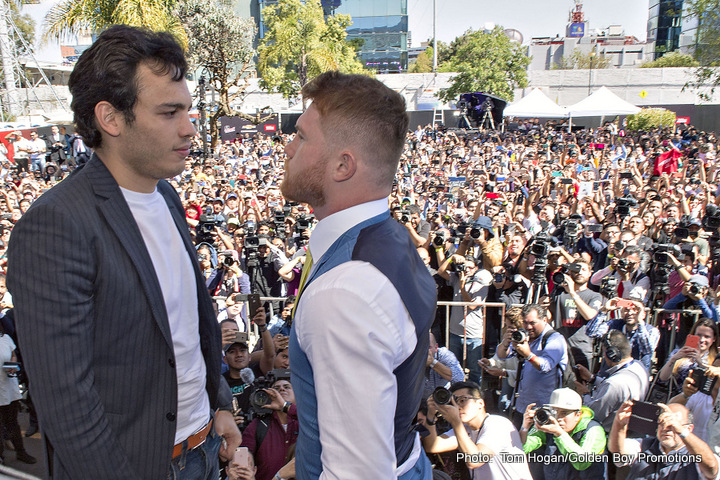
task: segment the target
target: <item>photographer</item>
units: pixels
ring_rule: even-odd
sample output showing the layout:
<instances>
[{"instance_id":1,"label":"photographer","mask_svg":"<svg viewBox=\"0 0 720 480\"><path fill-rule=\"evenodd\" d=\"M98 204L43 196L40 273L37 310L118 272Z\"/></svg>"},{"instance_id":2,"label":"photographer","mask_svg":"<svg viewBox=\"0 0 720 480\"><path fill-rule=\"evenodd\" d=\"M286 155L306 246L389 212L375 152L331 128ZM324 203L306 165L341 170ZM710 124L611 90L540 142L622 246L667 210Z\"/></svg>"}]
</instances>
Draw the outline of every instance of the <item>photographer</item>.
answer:
<instances>
[{"instance_id":1,"label":"photographer","mask_svg":"<svg viewBox=\"0 0 720 480\"><path fill-rule=\"evenodd\" d=\"M454 354L448 349L444 347L439 347L436 339L431 331L428 351L428 355L426 363L425 382L424 396L430 395L437 387L446 387L450 384L460 382L464 380L464 373L458 360Z\"/></svg>"},{"instance_id":2,"label":"photographer","mask_svg":"<svg viewBox=\"0 0 720 480\"><path fill-rule=\"evenodd\" d=\"M450 398L446 404L436 402L433 395L428 398L428 414L424 424L430 433L421 440L427 453L436 453L457 450L465 455L465 463L471 471L471 479L514 480L532 480L522 449L522 444L519 434L509 420L499 415L491 415L487 413L482 391L479 385L473 382L459 382L441 393ZM452 431L438 437L435 422L440 415L452 426Z\"/></svg>"},{"instance_id":3,"label":"photographer","mask_svg":"<svg viewBox=\"0 0 720 480\"><path fill-rule=\"evenodd\" d=\"M487 296L490 281L488 272L484 271L480 273L475 259L455 254L445 260L438 271L438 275L447 280L452 287L454 292L453 301L462 302L471 302L473 305L451 307L449 325L450 337L448 343L451 352L459 359L463 358L464 342L467 353L466 364L470 371L469 378L474 381L480 382L481 370L477 362L482 356L483 332L484 328L483 324L484 320L482 304Z\"/></svg>"},{"instance_id":4,"label":"photographer","mask_svg":"<svg viewBox=\"0 0 720 480\"><path fill-rule=\"evenodd\" d=\"M542 404L547 402L551 394L562 383L562 375L568 364L567 344L563 337L552 329L548 323L548 314L545 308L537 304L524 305L522 312L524 330L506 336L498 346L497 354L500 359L504 359L511 355L515 354L519 356L518 376L513 416L514 424L520 425L527 405L531 403Z\"/></svg>"},{"instance_id":5,"label":"photographer","mask_svg":"<svg viewBox=\"0 0 720 480\"><path fill-rule=\"evenodd\" d=\"M650 373L652 358L660 338L660 333L657 328L645 322L646 313L642 303L635 301L629 301L633 304L620 308L617 303L622 300L618 297L608 300L598 313L586 326L586 334L592 338L602 338L610 331L615 330L622 332L630 342L632 358L639 361ZM608 319L608 312L620 312L619 318Z\"/></svg>"},{"instance_id":6,"label":"photographer","mask_svg":"<svg viewBox=\"0 0 720 480\"><path fill-rule=\"evenodd\" d=\"M647 261L647 254L638 246L631 245L624 248L619 257L613 257L610 262L610 265L595 273L591 278L590 283L594 285L600 285L604 277L611 275L621 280L618 286L617 296L621 298L638 300L644 304L650 289L650 279L645 273Z\"/></svg>"},{"instance_id":7,"label":"photographer","mask_svg":"<svg viewBox=\"0 0 720 480\"><path fill-rule=\"evenodd\" d=\"M248 275L241 271L239 267L237 252L233 251L225 251L218 254L215 251L210 245L203 243L198 246L197 253L202 273L206 281L206 285L211 296L228 296L234 293L250 293L250 281Z\"/></svg>"},{"instance_id":8,"label":"photographer","mask_svg":"<svg viewBox=\"0 0 720 480\"><path fill-rule=\"evenodd\" d=\"M521 437L524 441L523 449L526 454L552 455L578 455L574 462L570 456L567 461L530 462L534 479L601 480L605 478L605 463L601 461L590 461L582 455L601 455L606 449L606 435L601 425L593 419L593 411L582 405L582 400L579 394L568 388L561 388L553 391L548 402L540 408L534 408L536 404L532 403L527 406L523 418Z\"/></svg>"},{"instance_id":9,"label":"photographer","mask_svg":"<svg viewBox=\"0 0 720 480\"><path fill-rule=\"evenodd\" d=\"M609 440L608 447L611 453L618 453L631 460L615 464L619 467L630 465L630 471L625 480L657 480L669 478L676 479L717 479L720 458L714 454L707 444L693 434L694 420L685 406L678 404L657 404L663 410L658 419L658 425L655 437L647 437L642 440L627 438L628 424L632 415L633 401L625 401L615 416ZM699 455L700 462L695 461ZM654 461L649 460L650 455Z\"/></svg>"},{"instance_id":10,"label":"photographer","mask_svg":"<svg viewBox=\"0 0 720 480\"><path fill-rule=\"evenodd\" d=\"M707 276L695 274L683 285L682 292L674 296L665 303L662 308L671 310L680 309L700 309L702 312L702 316L713 319L717 323L720 319L720 317L717 306L712 301L708 303L706 297L709 292L709 281Z\"/></svg>"},{"instance_id":11,"label":"photographer","mask_svg":"<svg viewBox=\"0 0 720 480\"><path fill-rule=\"evenodd\" d=\"M274 476L286 463L286 459L289 449L296 443L299 430L299 425L293 388L288 378L281 377L276 379L271 388L264 389L271 402L264 406L272 412L254 419L243 433L243 440L241 446L247 447L254 457L257 468L256 480L272 480Z\"/></svg>"},{"instance_id":12,"label":"photographer","mask_svg":"<svg viewBox=\"0 0 720 480\"><path fill-rule=\"evenodd\" d=\"M573 353L576 363L582 363L589 366L592 355L592 342L585 333L580 331L587 321L595 317L602 304L602 296L586 287L591 275L590 265L583 259L579 259L572 263L565 264L560 272L556 273L553 277L555 285L551 299L550 310L558 327L556 330L568 339L573 339L570 344L576 346L577 351ZM555 281L562 279L561 283Z\"/></svg>"},{"instance_id":13,"label":"photographer","mask_svg":"<svg viewBox=\"0 0 720 480\"><path fill-rule=\"evenodd\" d=\"M281 297L283 284L282 280L278 272L288 261L283 252L272 245L269 238L261 235L258 239L258 265L251 280L252 291L258 293L264 297ZM279 311L279 301L272 301L273 312Z\"/></svg>"},{"instance_id":14,"label":"photographer","mask_svg":"<svg viewBox=\"0 0 720 480\"><path fill-rule=\"evenodd\" d=\"M424 246L427 242L430 231L430 224L420 218L420 209L417 205L411 204L405 207L410 214L407 222L402 223L407 229L410 234L412 240L416 247Z\"/></svg>"},{"instance_id":15,"label":"photographer","mask_svg":"<svg viewBox=\"0 0 720 480\"><path fill-rule=\"evenodd\" d=\"M576 384L578 393L585 394L583 403L595 413L595 420L601 423L606 432L610 432L615 413L623 402L629 400L641 400L645 398L649 383L648 372L643 365L633 359L630 342L619 330L610 330L602 342L602 357L607 368L601 377L593 375L584 367L578 365L578 380Z\"/></svg>"}]
</instances>

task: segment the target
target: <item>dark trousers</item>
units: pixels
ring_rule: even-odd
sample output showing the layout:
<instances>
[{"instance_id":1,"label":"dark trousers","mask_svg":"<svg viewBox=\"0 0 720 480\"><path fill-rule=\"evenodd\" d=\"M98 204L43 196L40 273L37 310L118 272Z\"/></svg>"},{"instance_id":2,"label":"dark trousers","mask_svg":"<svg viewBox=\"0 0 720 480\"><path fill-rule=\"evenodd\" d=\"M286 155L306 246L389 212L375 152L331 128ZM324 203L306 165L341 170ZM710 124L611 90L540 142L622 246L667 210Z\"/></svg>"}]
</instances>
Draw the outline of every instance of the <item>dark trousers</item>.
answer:
<instances>
[{"instance_id":1,"label":"dark trousers","mask_svg":"<svg viewBox=\"0 0 720 480\"><path fill-rule=\"evenodd\" d=\"M15 158L14 160L16 164L18 173L19 175L22 171L29 172L29 158L25 157L27 158Z\"/></svg>"},{"instance_id":2,"label":"dark trousers","mask_svg":"<svg viewBox=\"0 0 720 480\"><path fill-rule=\"evenodd\" d=\"M0 406L0 421L4 427L7 436L14 446L16 452L21 452L25 450L18 421L19 401L14 401L7 405ZM0 441L0 456L4 455L4 442Z\"/></svg>"}]
</instances>

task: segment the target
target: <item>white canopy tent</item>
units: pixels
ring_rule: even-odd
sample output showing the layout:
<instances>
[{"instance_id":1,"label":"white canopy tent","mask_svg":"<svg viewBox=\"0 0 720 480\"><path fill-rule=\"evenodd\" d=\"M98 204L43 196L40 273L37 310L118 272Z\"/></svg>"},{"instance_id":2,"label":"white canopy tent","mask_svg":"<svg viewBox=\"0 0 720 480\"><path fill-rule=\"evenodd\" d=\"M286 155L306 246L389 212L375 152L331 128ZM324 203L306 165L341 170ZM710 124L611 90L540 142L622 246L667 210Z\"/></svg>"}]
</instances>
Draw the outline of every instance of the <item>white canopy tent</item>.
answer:
<instances>
[{"instance_id":1,"label":"white canopy tent","mask_svg":"<svg viewBox=\"0 0 720 480\"><path fill-rule=\"evenodd\" d=\"M534 88L531 92L519 100L506 107L503 113L503 117L520 117L543 118L568 118L567 108L559 106L549 98L538 88Z\"/></svg>"},{"instance_id":2,"label":"white canopy tent","mask_svg":"<svg viewBox=\"0 0 720 480\"><path fill-rule=\"evenodd\" d=\"M607 87L603 86L586 98L575 104L566 108L571 118L578 117L607 116L628 115L637 113L642 109L622 99L612 92Z\"/></svg>"}]
</instances>

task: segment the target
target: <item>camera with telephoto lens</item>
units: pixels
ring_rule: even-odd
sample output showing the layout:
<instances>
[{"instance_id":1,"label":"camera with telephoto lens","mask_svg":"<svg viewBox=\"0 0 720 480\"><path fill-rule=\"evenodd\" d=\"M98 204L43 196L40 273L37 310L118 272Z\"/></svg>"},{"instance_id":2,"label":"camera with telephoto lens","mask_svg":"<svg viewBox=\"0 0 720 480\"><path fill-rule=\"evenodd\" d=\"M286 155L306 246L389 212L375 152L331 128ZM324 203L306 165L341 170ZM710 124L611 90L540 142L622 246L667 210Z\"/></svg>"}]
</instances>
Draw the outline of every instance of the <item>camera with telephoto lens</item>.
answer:
<instances>
[{"instance_id":1,"label":"camera with telephoto lens","mask_svg":"<svg viewBox=\"0 0 720 480\"><path fill-rule=\"evenodd\" d=\"M272 410L266 407L272 402L272 398L266 390L272 388L272 385L279 380L285 380L290 381L290 370L286 369L276 369L269 371L265 376L257 377L253 383L253 391L250 396L250 403L255 417L261 417L272 414Z\"/></svg>"},{"instance_id":2,"label":"camera with telephoto lens","mask_svg":"<svg viewBox=\"0 0 720 480\"><path fill-rule=\"evenodd\" d=\"M469 229L470 233L470 237L474 239L480 238L481 234L481 229L474 227L470 224L465 223L465 224L459 224L456 230L459 235L464 236Z\"/></svg>"},{"instance_id":3,"label":"camera with telephoto lens","mask_svg":"<svg viewBox=\"0 0 720 480\"><path fill-rule=\"evenodd\" d=\"M528 336L528 332L524 329L520 329L513 331L511 334L511 340L514 342L518 343L522 343L526 341L529 337Z\"/></svg>"},{"instance_id":4,"label":"camera with telephoto lens","mask_svg":"<svg viewBox=\"0 0 720 480\"><path fill-rule=\"evenodd\" d=\"M552 418L557 418L557 412L555 409L548 407L542 407L537 409L536 408L534 419L538 425L544 425L549 423Z\"/></svg>"},{"instance_id":5,"label":"camera with telephoto lens","mask_svg":"<svg viewBox=\"0 0 720 480\"><path fill-rule=\"evenodd\" d=\"M553 282L556 284L561 285L565 283L564 275L571 272L578 273L582 270L582 265L578 263L569 263L561 266L559 271L555 272L552 276Z\"/></svg>"},{"instance_id":6,"label":"camera with telephoto lens","mask_svg":"<svg viewBox=\"0 0 720 480\"><path fill-rule=\"evenodd\" d=\"M688 292L692 295L696 296L699 295L703 287L694 283L689 283L689 285Z\"/></svg>"},{"instance_id":7,"label":"camera with telephoto lens","mask_svg":"<svg viewBox=\"0 0 720 480\"><path fill-rule=\"evenodd\" d=\"M231 267L235 263L235 259L233 257L231 253L219 253L218 256L219 263L226 267Z\"/></svg>"},{"instance_id":8,"label":"camera with telephoto lens","mask_svg":"<svg viewBox=\"0 0 720 480\"><path fill-rule=\"evenodd\" d=\"M432 395L434 402L438 405L446 405L450 404L453 396L452 392L447 389L443 387L438 387L433 391Z\"/></svg>"}]
</instances>

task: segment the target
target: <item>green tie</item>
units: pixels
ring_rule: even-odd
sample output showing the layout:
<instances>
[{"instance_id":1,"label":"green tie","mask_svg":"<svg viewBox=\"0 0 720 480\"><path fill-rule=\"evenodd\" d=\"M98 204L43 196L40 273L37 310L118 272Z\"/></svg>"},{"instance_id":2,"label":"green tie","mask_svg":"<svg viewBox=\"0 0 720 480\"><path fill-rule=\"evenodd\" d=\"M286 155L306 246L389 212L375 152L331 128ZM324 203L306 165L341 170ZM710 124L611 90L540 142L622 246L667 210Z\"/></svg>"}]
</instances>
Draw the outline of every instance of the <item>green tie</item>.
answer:
<instances>
[{"instance_id":1,"label":"green tie","mask_svg":"<svg viewBox=\"0 0 720 480\"><path fill-rule=\"evenodd\" d=\"M295 305L293 306L292 317L294 318L296 309L298 305L300 297L304 289L305 284L308 276L313 264L313 259L309 247L306 252L306 258L303 269L301 275L298 291L296 298Z\"/></svg>"}]
</instances>

